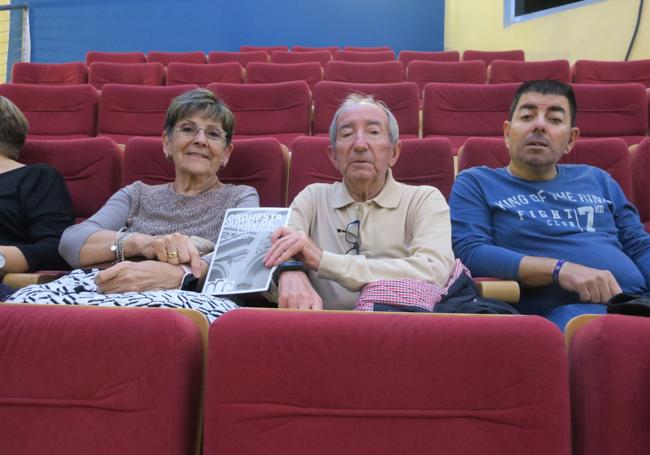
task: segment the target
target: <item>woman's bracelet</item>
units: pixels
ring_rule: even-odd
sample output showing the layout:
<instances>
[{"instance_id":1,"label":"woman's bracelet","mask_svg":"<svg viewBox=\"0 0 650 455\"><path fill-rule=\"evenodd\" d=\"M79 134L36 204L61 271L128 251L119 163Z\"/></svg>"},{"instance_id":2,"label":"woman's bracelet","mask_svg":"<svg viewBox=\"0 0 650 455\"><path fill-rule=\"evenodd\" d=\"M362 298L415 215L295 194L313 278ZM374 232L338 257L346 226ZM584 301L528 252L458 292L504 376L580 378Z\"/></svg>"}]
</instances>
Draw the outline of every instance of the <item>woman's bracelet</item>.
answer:
<instances>
[{"instance_id":1,"label":"woman's bracelet","mask_svg":"<svg viewBox=\"0 0 650 455\"><path fill-rule=\"evenodd\" d=\"M559 280L559 274L562 267L566 261L565 259L559 259L555 265L552 275L552 280L554 284L557 284Z\"/></svg>"},{"instance_id":2,"label":"woman's bracelet","mask_svg":"<svg viewBox=\"0 0 650 455\"><path fill-rule=\"evenodd\" d=\"M116 256L116 262L122 262L125 260L125 256L124 247L127 240L134 233L126 232L126 227L122 227L117 233L115 243L110 247L111 251L115 252Z\"/></svg>"}]
</instances>

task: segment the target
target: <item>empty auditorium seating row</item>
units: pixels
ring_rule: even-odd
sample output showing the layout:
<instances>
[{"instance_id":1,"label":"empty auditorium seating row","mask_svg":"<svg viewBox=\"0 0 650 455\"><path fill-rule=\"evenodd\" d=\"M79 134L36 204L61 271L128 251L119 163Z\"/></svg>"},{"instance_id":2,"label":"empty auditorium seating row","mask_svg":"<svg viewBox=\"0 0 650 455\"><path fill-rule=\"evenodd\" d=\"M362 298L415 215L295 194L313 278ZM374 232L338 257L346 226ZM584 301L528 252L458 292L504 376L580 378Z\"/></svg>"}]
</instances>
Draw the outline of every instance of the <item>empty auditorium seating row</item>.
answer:
<instances>
[{"instance_id":1,"label":"empty auditorium seating row","mask_svg":"<svg viewBox=\"0 0 650 455\"><path fill-rule=\"evenodd\" d=\"M26 455L50 453L53 446L67 454L191 454L222 455L246 453L377 454L442 452L449 455L518 453L567 455L644 454L649 446L647 403L649 392L647 345L650 341L650 319L615 315L576 318L569 323L566 342L556 326L537 316L458 316L439 314L380 314L252 309L233 309L210 326L194 311L150 308L85 308L66 306L2 304L0 308L0 348L4 365L0 372L0 444L5 452Z\"/></svg>"},{"instance_id":2,"label":"empty auditorium seating row","mask_svg":"<svg viewBox=\"0 0 650 455\"><path fill-rule=\"evenodd\" d=\"M327 135L332 116L342 100L350 93L369 93L387 104L398 120L401 138L444 137L450 140L455 151L469 136L502 137L502 126L518 84L475 84L429 83L424 86L422 101L416 82L382 83L352 83L329 81L318 81L311 90L305 80L273 83L245 84L220 82L208 84L208 88L224 99L236 116L235 139L265 136L275 137L288 147L297 136ZM13 84L1 84L0 94L10 99L24 112L30 123L30 138L65 139L80 137L108 136L123 144L133 136L159 136L162 129L165 111L173 98L184 91L198 87L191 84L159 87L112 84L105 85L101 93L88 85L56 86ZM582 138L605 137L620 137L630 145L639 143L647 134L649 121L648 110L649 103L646 89L640 84L573 84L579 108L576 123L580 129ZM420 124L420 105L423 119Z\"/></svg>"},{"instance_id":3,"label":"empty auditorium seating row","mask_svg":"<svg viewBox=\"0 0 650 455\"><path fill-rule=\"evenodd\" d=\"M267 72L266 82L305 80L311 84L320 79L359 82L385 82L416 81L421 89L426 82L489 83L520 82L533 79L552 79L564 82L605 84L640 83L650 89L650 59L631 61L607 61L577 60L573 66L566 60L527 61L517 58L519 51L494 52L477 56L471 50L464 53L473 57L460 61L458 51L427 52L421 51L401 51L396 62L391 50L362 52L351 50L335 50L324 48L316 50L262 49L235 52L213 51L206 56L196 52L178 53L150 52L147 59L143 55L134 60L134 53L109 53L107 58L89 56L87 66L80 62L62 63L16 63L12 70L12 79L14 83L63 85L89 83L99 89L106 83L121 83L151 85L194 83L204 86L211 82L260 82L259 75ZM318 63L324 70L320 76L312 70L305 77L303 68L292 74L291 67L298 63ZM257 76L246 78L249 64L267 64L255 69ZM240 68L233 67L234 63L240 63Z\"/></svg>"},{"instance_id":4,"label":"empty auditorium seating row","mask_svg":"<svg viewBox=\"0 0 650 455\"><path fill-rule=\"evenodd\" d=\"M63 175L71 194L77 222L87 218L96 212L114 192L123 186L138 180L151 184L170 182L174 179L174 164L163 156L161 137L135 137L129 140L123 150L110 138L101 137L61 141L27 140L19 159L26 164L44 162L54 167ZM307 184L339 182L342 176L327 157L328 137L297 137L291 144L291 156L277 139L268 137L235 140L233 153L227 167L220 170L219 178L226 183L250 185L257 188L262 206L287 206ZM624 141L618 138L580 140L572 152L561 159L563 163L582 163L594 165L608 171L619 184L630 201L635 202L650 233L650 199L645 188L645 180L650 170L650 138L646 139L630 154ZM392 169L396 180L409 184L435 186L448 199L454 179L454 157L450 141L445 138L426 138L422 139L403 139L400 158ZM458 162L459 171L471 167L481 165L500 167L507 165L509 158L502 138L468 138L461 149Z\"/></svg>"}]
</instances>

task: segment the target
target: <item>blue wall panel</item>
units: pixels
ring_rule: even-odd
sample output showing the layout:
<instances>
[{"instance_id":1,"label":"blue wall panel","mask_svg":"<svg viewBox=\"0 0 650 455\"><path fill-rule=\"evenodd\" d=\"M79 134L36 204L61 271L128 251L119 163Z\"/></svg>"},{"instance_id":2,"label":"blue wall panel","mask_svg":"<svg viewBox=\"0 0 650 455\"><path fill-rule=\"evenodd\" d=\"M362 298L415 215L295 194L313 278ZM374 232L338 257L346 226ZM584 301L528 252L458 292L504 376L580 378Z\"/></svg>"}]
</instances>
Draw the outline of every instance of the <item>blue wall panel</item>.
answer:
<instances>
[{"instance_id":1,"label":"blue wall panel","mask_svg":"<svg viewBox=\"0 0 650 455\"><path fill-rule=\"evenodd\" d=\"M310 46L349 45L367 46L388 45L395 49L440 50L444 48L444 0L256 0L227 1L187 0L29 0L32 35L32 61L49 62L84 60L86 50L121 51L138 51L238 50L240 45L294 44Z\"/></svg>"}]
</instances>

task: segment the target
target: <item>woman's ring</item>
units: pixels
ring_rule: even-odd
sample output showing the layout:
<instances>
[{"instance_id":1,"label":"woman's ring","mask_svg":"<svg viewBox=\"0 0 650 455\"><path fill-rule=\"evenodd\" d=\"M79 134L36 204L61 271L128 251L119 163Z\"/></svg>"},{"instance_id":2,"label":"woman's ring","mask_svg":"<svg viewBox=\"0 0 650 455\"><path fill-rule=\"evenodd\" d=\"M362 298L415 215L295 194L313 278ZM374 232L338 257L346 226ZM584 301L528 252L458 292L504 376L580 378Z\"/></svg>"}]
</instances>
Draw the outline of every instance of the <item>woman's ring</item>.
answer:
<instances>
[{"instance_id":1,"label":"woman's ring","mask_svg":"<svg viewBox=\"0 0 650 455\"><path fill-rule=\"evenodd\" d=\"M170 258L174 258L178 257L178 251L168 251L167 256Z\"/></svg>"}]
</instances>

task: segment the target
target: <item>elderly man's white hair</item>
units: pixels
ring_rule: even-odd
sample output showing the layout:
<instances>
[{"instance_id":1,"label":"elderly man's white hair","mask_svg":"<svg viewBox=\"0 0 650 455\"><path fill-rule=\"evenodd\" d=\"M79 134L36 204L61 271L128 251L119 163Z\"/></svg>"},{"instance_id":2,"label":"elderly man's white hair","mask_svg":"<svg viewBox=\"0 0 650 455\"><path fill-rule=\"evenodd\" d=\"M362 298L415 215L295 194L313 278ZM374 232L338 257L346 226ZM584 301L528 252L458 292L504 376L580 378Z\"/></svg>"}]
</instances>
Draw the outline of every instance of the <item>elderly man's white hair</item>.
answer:
<instances>
[{"instance_id":1,"label":"elderly man's white hair","mask_svg":"<svg viewBox=\"0 0 650 455\"><path fill-rule=\"evenodd\" d=\"M330 143L334 148L336 141L338 122L338 118L343 111L353 106L363 104L371 104L380 107L386 114L388 119L389 137L392 145L396 144L399 138L399 128L396 119L384 102L375 99L372 95L368 95L357 93L348 95L335 113L329 129Z\"/></svg>"}]
</instances>

